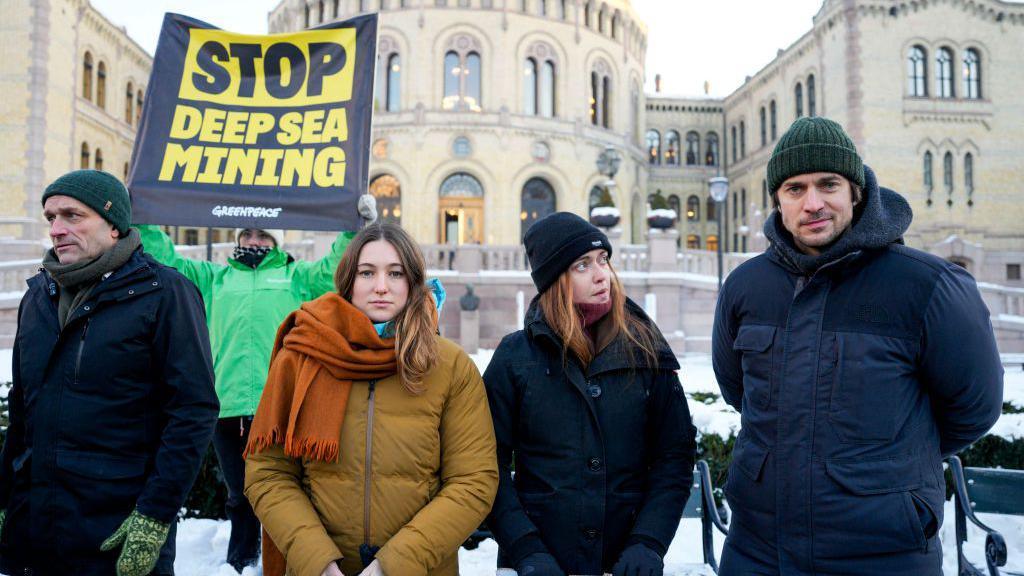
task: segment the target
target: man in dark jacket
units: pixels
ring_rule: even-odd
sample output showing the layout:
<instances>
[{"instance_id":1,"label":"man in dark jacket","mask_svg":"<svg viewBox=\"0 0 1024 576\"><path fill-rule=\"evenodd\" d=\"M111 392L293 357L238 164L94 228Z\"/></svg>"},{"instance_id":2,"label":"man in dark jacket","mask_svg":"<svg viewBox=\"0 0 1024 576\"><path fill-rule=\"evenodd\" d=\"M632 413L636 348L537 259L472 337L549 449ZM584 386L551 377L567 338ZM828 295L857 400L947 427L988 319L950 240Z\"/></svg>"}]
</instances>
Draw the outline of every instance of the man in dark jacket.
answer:
<instances>
[{"instance_id":1,"label":"man in dark jacket","mask_svg":"<svg viewBox=\"0 0 1024 576\"><path fill-rule=\"evenodd\" d=\"M211 438L218 410L202 301L195 286L175 270L160 265L142 252L138 231L129 227L131 206L125 188L114 176L94 170L79 170L60 177L44 191L43 205L54 247L44 257L42 271L31 279L20 307L13 356L13 386L9 393L10 422L0 460L0 570L4 574L135 576L173 574L175 522Z\"/></svg>"},{"instance_id":2,"label":"man in dark jacket","mask_svg":"<svg viewBox=\"0 0 1024 576\"><path fill-rule=\"evenodd\" d=\"M851 140L837 123L823 118L801 118L781 137L768 164L768 182L775 208L763 228L772 246L731 273L719 298L713 337L713 365L725 400L742 413L742 423L725 489L734 516L722 559L721 574L802 574L941 575L941 548L936 534L942 522L944 495L942 460L980 438L999 418L1002 400L1002 370L989 317L973 278L961 267L903 245L902 236L913 218L908 203L893 191L878 186L873 172L864 166Z\"/></svg>"}]
</instances>

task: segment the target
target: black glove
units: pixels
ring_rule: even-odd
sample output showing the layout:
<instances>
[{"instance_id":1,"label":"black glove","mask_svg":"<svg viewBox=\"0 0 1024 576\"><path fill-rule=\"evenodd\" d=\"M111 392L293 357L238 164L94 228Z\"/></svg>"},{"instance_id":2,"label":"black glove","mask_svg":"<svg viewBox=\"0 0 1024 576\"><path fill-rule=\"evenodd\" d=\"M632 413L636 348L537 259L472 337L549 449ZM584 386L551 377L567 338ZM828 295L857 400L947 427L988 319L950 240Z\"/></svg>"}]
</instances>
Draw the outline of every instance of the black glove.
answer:
<instances>
[{"instance_id":1,"label":"black glove","mask_svg":"<svg viewBox=\"0 0 1024 576\"><path fill-rule=\"evenodd\" d=\"M530 554L521 560L516 566L516 571L519 576L565 576L565 572L559 566L554 557L547 553L538 553Z\"/></svg>"},{"instance_id":2,"label":"black glove","mask_svg":"<svg viewBox=\"0 0 1024 576\"><path fill-rule=\"evenodd\" d=\"M663 576L664 563L662 557L656 552L643 544L637 543L626 548L622 553L618 561L614 566L612 572L612 576Z\"/></svg>"}]
</instances>

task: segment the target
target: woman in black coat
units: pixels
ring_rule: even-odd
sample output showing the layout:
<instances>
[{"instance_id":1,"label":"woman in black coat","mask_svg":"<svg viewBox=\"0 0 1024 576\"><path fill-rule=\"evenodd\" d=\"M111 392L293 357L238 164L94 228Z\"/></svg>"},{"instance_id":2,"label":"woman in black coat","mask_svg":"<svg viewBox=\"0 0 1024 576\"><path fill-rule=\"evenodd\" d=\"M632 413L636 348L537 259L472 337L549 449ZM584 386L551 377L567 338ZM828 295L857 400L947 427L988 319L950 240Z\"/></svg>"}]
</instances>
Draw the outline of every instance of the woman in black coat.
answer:
<instances>
[{"instance_id":1,"label":"woman in black coat","mask_svg":"<svg viewBox=\"0 0 1024 576\"><path fill-rule=\"evenodd\" d=\"M655 324L626 295L609 261L612 249L604 233L572 213L559 212L537 221L523 238L538 293L527 312L524 329L503 338L484 375L497 438L500 479L499 491L488 522L500 546L499 567L514 567L521 576L563 576L567 574L662 575L663 557L676 531L691 486L696 436L676 371L680 366Z\"/></svg>"}]
</instances>

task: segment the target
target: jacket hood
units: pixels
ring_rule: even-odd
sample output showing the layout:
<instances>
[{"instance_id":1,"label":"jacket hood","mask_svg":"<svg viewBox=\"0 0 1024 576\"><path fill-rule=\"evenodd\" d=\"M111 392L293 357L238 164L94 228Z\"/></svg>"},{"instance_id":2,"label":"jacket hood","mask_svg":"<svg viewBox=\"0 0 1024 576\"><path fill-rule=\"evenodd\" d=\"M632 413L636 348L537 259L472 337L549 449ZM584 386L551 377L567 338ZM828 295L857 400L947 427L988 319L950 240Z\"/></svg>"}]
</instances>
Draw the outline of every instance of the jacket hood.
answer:
<instances>
[{"instance_id":1,"label":"jacket hood","mask_svg":"<svg viewBox=\"0 0 1024 576\"><path fill-rule=\"evenodd\" d=\"M773 210L764 225L763 231L770 244L769 253L804 274L811 274L824 265L839 259L853 252L866 249L880 249L894 243L903 243L902 236L909 227L913 216L910 204L900 195L891 189L879 187L873 170L865 166L865 185L862 192L861 208L848 229L830 246L820 254L815 256L803 253L795 245L792 235L784 226L778 210Z\"/></svg>"},{"instance_id":2,"label":"jacket hood","mask_svg":"<svg viewBox=\"0 0 1024 576\"><path fill-rule=\"evenodd\" d=\"M596 366L600 366L602 371L608 369L637 368L652 368L645 355L633 352L633 362L629 362L627 352L633 344L620 336L599 353L592 363L590 369L594 371ZM626 312L651 328L656 355L659 369L679 370L678 360L656 324L650 319L642 308L627 297L625 301ZM535 339L543 336L549 338L560 349L562 345L562 340L547 323L539 306L539 295L532 300L525 316L525 330L528 337Z\"/></svg>"}]
</instances>

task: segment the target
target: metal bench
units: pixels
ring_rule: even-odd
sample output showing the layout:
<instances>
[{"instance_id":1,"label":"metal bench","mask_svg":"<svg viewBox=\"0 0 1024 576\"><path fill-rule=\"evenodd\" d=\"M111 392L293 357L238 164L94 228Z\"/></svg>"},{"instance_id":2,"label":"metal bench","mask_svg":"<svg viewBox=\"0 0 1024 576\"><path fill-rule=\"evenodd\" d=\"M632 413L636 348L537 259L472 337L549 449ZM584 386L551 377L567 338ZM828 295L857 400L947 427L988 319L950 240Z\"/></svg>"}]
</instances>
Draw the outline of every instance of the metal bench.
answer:
<instances>
[{"instance_id":1,"label":"metal bench","mask_svg":"<svg viewBox=\"0 0 1024 576\"><path fill-rule=\"evenodd\" d=\"M958 567L958 576L984 576L983 572L978 569L964 556L962 546L967 539L967 519L986 533L985 558L989 575L1011 574L1022 575L1015 572L1000 572L999 567L1005 566L1007 559L1007 548L1003 535L987 526L976 517L975 513L988 513L1024 516L1024 471L999 469L963 467L959 457L953 456L948 459L954 485L955 514Z\"/></svg>"},{"instance_id":2,"label":"metal bench","mask_svg":"<svg viewBox=\"0 0 1024 576\"><path fill-rule=\"evenodd\" d=\"M711 478L708 463L704 460L700 460L696 463L694 478L689 497L683 512L683 518L700 518L702 527L702 537L703 563L711 567L717 575L719 569L714 548L714 529L718 530L723 534L728 534L728 526L722 519L714 500L714 488Z\"/></svg>"}]
</instances>

